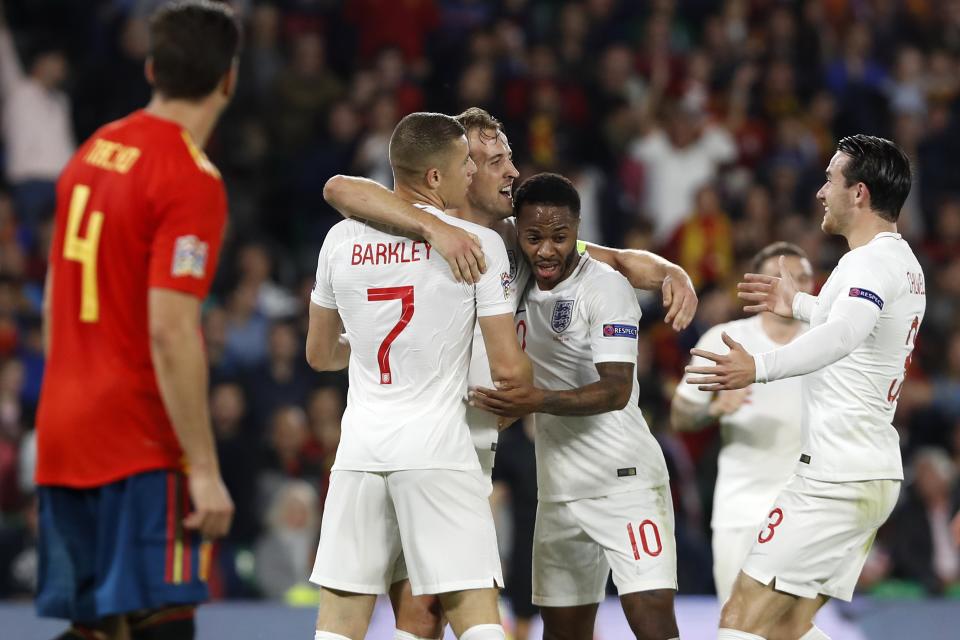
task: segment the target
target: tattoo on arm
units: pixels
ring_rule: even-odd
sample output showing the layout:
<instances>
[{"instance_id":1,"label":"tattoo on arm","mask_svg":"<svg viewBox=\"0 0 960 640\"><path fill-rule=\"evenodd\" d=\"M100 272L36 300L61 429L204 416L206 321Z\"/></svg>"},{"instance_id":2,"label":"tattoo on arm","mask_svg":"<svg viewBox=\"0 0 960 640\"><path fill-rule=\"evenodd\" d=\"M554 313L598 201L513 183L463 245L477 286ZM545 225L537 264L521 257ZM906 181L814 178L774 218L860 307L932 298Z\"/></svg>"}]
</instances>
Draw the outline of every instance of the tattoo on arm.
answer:
<instances>
[{"instance_id":1,"label":"tattoo on arm","mask_svg":"<svg viewBox=\"0 0 960 640\"><path fill-rule=\"evenodd\" d=\"M541 412L556 415L581 416L594 415L622 409L629 400L632 391L635 365L631 363L613 362L604 362L595 365L601 380L576 389L561 391L545 391Z\"/></svg>"}]
</instances>

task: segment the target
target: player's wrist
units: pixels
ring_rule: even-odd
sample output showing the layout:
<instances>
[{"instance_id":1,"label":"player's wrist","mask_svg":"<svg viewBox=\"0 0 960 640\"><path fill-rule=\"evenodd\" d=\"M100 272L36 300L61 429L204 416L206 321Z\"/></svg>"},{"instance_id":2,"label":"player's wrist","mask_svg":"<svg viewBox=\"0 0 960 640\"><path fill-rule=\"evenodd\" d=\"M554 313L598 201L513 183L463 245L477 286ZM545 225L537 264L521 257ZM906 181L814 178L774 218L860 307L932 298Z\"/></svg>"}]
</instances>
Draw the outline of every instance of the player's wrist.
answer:
<instances>
[{"instance_id":1,"label":"player's wrist","mask_svg":"<svg viewBox=\"0 0 960 640\"><path fill-rule=\"evenodd\" d=\"M220 478L219 464L215 456L211 458L207 456L193 458L187 457L187 475L199 478Z\"/></svg>"},{"instance_id":2,"label":"player's wrist","mask_svg":"<svg viewBox=\"0 0 960 640\"><path fill-rule=\"evenodd\" d=\"M433 245L437 237L445 227L450 226L435 216L423 212L417 209L418 219L417 228L417 233L428 243Z\"/></svg>"}]
</instances>

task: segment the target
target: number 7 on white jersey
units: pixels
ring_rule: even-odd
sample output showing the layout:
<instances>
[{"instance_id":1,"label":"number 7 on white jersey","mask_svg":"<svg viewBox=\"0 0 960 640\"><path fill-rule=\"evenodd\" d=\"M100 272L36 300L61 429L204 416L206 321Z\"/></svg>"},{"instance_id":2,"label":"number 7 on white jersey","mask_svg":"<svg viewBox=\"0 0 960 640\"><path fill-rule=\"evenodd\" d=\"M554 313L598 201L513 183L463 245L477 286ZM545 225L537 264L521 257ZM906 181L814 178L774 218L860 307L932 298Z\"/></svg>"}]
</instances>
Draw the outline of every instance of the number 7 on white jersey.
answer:
<instances>
[{"instance_id":1,"label":"number 7 on white jersey","mask_svg":"<svg viewBox=\"0 0 960 640\"><path fill-rule=\"evenodd\" d=\"M401 314L397 323L384 338L378 350L378 362L380 373L380 384L392 384L393 380L389 360L391 344L409 323L414 314L414 286L400 286L399 287L373 288L367 290L368 300L372 302L392 300L401 300Z\"/></svg>"}]
</instances>

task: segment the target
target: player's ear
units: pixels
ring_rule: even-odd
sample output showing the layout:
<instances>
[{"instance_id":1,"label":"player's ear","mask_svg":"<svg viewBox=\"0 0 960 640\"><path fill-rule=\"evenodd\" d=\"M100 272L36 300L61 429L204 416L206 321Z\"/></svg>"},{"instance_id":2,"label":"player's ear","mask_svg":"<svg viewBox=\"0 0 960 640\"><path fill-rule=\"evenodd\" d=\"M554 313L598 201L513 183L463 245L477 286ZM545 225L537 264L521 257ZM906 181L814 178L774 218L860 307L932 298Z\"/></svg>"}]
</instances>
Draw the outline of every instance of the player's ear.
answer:
<instances>
[{"instance_id":1,"label":"player's ear","mask_svg":"<svg viewBox=\"0 0 960 640\"><path fill-rule=\"evenodd\" d=\"M220 84L221 94L228 99L232 98L236 89L238 78L238 59L234 58L230 68L224 76Z\"/></svg>"},{"instance_id":2,"label":"player's ear","mask_svg":"<svg viewBox=\"0 0 960 640\"><path fill-rule=\"evenodd\" d=\"M152 57L147 57L144 64L144 74L148 83L152 88L155 84L155 78L154 63Z\"/></svg>"},{"instance_id":3,"label":"player's ear","mask_svg":"<svg viewBox=\"0 0 960 640\"><path fill-rule=\"evenodd\" d=\"M854 196L855 202L860 203L865 203L867 198L869 197L869 188L862 182L858 182L855 189Z\"/></svg>"},{"instance_id":4,"label":"player's ear","mask_svg":"<svg viewBox=\"0 0 960 640\"><path fill-rule=\"evenodd\" d=\"M442 180L442 178L439 169L432 167L427 170L425 174L425 181L428 187L434 190L438 188Z\"/></svg>"}]
</instances>

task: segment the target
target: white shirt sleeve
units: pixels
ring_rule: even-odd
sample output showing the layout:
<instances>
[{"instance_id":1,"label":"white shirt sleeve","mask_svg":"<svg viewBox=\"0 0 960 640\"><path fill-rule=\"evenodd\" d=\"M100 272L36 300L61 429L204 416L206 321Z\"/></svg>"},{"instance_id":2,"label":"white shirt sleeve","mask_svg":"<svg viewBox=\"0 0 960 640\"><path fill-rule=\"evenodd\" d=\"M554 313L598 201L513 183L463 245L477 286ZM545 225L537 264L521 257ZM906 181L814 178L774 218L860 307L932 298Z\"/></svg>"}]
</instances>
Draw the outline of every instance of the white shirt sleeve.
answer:
<instances>
[{"instance_id":1,"label":"white shirt sleeve","mask_svg":"<svg viewBox=\"0 0 960 640\"><path fill-rule=\"evenodd\" d=\"M335 295L332 284L331 256L335 247L334 245L339 243L336 226L326 235L319 254L315 282L310 298L312 303L321 307L333 309L337 308Z\"/></svg>"},{"instance_id":2,"label":"white shirt sleeve","mask_svg":"<svg viewBox=\"0 0 960 640\"><path fill-rule=\"evenodd\" d=\"M675 394L690 402L703 406L708 405L714 394L708 391L702 391L695 385L687 384L686 380L690 376L685 372L676 389ZM716 353L726 353L729 349L722 340L722 333L725 329L725 325L718 325L713 327L701 336L697 343L696 348ZM699 356L692 356L689 366L712 366L712 362Z\"/></svg>"},{"instance_id":3,"label":"white shirt sleeve","mask_svg":"<svg viewBox=\"0 0 960 640\"><path fill-rule=\"evenodd\" d=\"M509 261L503 241L497 233L485 229L481 236L481 240L486 259L487 269L475 286L476 308L478 317L483 317L514 313L514 306L510 298L511 293L510 288L511 282Z\"/></svg>"},{"instance_id":4,"label":"white shirt sleeve","mask_svg":"<svg viewBox=\"0 0 960 640\"><path fill-rule=\"evenodd\" d=\"M789 344L769 352L755 356L756 382L766 382L811 373L835 362L848 355L864 341L873 330L879 318L886 298L894 293L891 280L880 265L871 265L857 256L850 256L850 260L838 265L835 277L839 278L838 293L833 301L823 300L817 304L830 304L830 312L825 322L815 327Z\"/></svg>"},{"instance_id":5,"label":"white shirt sleeve","mask_svg":"<svg viewBox=\"0 0 960 640\"><path fill-rule=\"evenodd\" d=\"M798 292L794 297L792 305L792 313L794 318L801 321L809 323L818 303L818 297L802 292Z\"/></svg>"},{"instance_id":6,"label":"white shirt sleeve","mask_svg":"<svg viewBox=\"0 0 960 640\"><path fill-rule=\"evenodd\" d=\"M589 336L593 363L612 362L636 363L637 353L638 329L641 311L633 289L622 275L616 272L603 274L591 280L589 293L584 299L585 311L589 328Z\"/></svg>"},{"instance_id":7,"label":"white shirt sleeve","mask_svg":"<svg viewBox=\"0 0 960 640\"><path fill-rule=\"evenodd\" d=\"M718 164L724 164L732 161L736 159L737 149L735 142L731 134L723 126L711 126L703 133L703 142L708 154L713 161Z\"/></svg>"}]
</instances>

